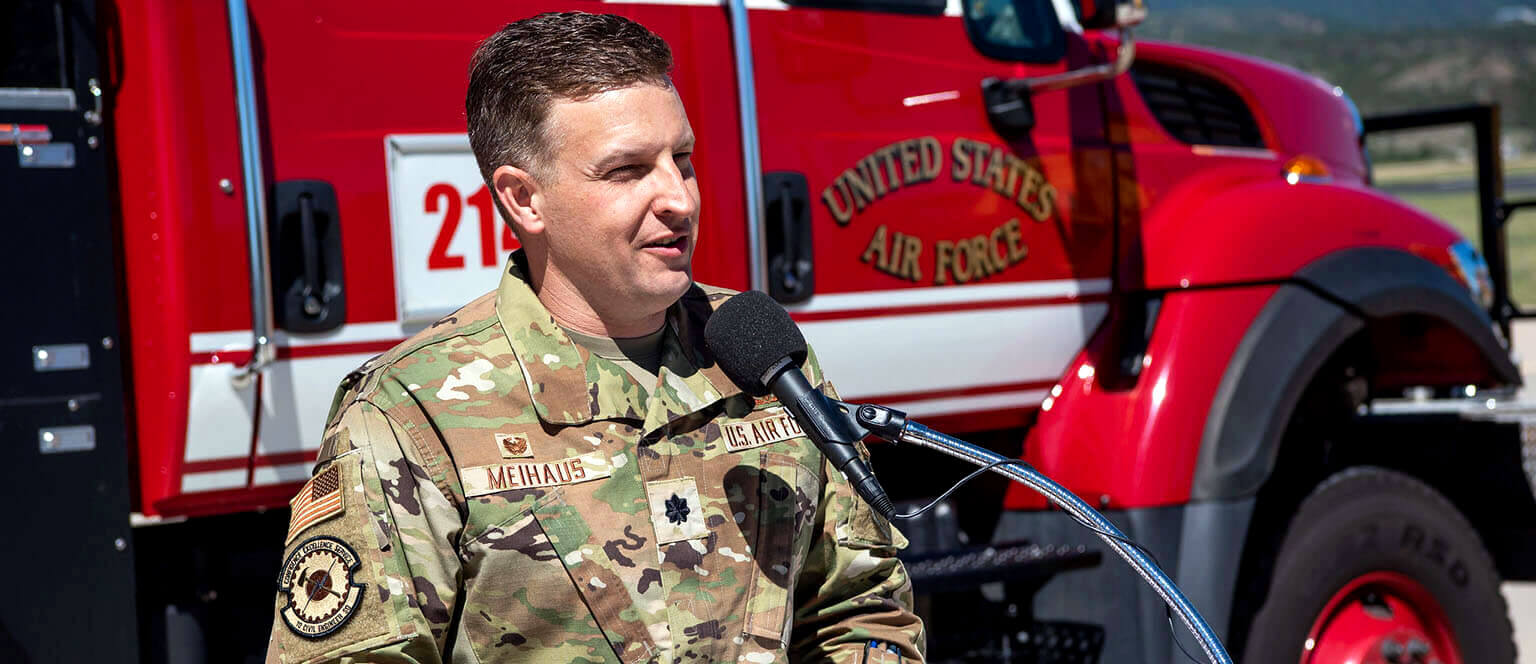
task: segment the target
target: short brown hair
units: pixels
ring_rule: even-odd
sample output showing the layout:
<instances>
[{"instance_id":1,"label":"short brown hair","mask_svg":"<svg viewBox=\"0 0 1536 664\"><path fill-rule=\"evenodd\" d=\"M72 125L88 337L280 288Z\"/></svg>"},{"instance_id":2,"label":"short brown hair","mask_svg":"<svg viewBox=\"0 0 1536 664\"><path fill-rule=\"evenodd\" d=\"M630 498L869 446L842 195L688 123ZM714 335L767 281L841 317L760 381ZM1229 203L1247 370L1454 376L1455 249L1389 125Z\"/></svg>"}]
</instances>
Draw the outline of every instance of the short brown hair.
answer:
<instances>
[{"instance_id":1,"label":"short brown hair","mask_svg":"<svg viewBox=\"0 0 1536 664\"><path fill-rule=\"evenodd\" d=\"M491 175L500 165L511 165L536 173L541 160L548 156L549 143L544 129L550 103L557 99L583 99L599 93L645 83L671 88L672 53L665 41L640 24L619 16L569 12L545 13L509 24L480 44L471 61L466 106L469 141L483 177L492 189Z\"/></svg>"}]
</instances>

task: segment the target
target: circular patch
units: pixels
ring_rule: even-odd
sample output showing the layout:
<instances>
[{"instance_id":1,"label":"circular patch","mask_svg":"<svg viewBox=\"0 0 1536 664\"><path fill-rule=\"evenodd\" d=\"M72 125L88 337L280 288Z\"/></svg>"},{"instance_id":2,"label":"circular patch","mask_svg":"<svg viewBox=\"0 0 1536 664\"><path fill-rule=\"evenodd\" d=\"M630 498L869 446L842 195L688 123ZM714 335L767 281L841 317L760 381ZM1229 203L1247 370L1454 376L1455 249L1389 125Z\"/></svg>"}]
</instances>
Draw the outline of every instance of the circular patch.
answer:
<instances>
[{"instance_id":1,"label":"circular patch","mask_svg":"<svg viewBox=\"0 0 1536 664\"><path fill-rule=\"evenodd\" d=\"M353 549L341 540L327 536L317 536L302 543L285 560L278 588L287 595L287 600L280 613L286 625L296 634L305 638L316 639L336 631L354 615L360 604L365 586L353 580L359 565L359 557Z\"/></svg>"}]
</instances>

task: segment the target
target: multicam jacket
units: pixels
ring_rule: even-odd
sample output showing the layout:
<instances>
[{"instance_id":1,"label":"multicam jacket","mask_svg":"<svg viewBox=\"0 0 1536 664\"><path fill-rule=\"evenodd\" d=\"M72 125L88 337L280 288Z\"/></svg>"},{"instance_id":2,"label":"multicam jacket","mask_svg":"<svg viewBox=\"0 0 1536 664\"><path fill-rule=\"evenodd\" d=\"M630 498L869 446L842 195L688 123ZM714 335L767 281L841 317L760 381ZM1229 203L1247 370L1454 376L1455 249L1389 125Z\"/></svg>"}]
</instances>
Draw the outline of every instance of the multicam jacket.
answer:
<instances>
[{"instance_id":1,"label":"multicam jacket","mask_svg":"<svg viewBox=\"0 0 1536 664\"><path fill-rule=\"evenodd\" d=\"M871 512L774 400L745 396L713 363L702 343L703 322L730 292L695 286L669 311L658 385L640 385L621 368L570 342L529 288L520 254L515 254L499 287L349 375L338 390L314 477L295 497L268 656L268 662L735 662L830 661L844 663L922 661L923 625L911 611L911 584L895 554L906 542L886 521ZM829 391L813 357L805 363L809 380Z\"/></svg>"}]
</instances>

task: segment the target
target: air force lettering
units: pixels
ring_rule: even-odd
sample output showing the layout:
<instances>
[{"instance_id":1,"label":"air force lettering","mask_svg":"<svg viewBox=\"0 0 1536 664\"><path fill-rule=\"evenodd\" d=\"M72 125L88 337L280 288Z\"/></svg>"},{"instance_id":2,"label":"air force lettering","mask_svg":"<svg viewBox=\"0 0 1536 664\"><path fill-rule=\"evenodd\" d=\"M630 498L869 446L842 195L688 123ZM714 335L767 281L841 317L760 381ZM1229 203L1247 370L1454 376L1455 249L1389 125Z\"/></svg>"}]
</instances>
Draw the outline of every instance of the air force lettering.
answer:
<instances>
[{"instance_id":1,"label":"air force lettering","mask_svg":"<svg viewBox=\"0 0 1536 664\"><path fill-rule=\"evenodd\" d=\"M768 408L766 417L721 425L728 450L734 452L763 446L787 440L805 435L799 426L783 407Z\"/></svg>"},{"instance_id":2,"label":"air force lettering","mask_svg":"<svg viewBox=\"0 0 1536 664\"><path fill-rule=\"evenodd\" d=\"M517 489L540 488L585 482L610 477L613 465L602 453L590 453L585 455L552 461L511 462L468 467L461 472L466 498Z\"/></svg>"}]
</instances>

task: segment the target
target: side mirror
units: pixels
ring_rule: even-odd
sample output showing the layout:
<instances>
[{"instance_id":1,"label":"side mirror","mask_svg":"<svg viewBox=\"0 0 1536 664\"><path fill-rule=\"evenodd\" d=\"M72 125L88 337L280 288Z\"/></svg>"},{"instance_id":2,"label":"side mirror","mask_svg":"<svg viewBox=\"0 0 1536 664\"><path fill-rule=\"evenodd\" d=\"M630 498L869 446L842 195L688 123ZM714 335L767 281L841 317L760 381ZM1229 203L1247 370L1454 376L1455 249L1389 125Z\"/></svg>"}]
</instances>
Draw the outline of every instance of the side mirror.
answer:
<instances>
[{"instance_id":1,"label":"side mirror","mask_svg":"<svg viewBox=\"0 0 1536 664\"><path fill-rule=\"evenodd\" d=\"M964 22L968 38L981 53L998 60L1043 63L1057 62L1064 56L1067 30L1078 32L1086 28L1114 27L1118 30L1120 40L1114 61L1047 76L1000 82L1008 89L1024 94L1056 90L1111 79L1127 71L1134 59L1134 43L1129 29L1145 19L1146 9L1143 0L962 0ZM1058 7L1070 7L1074 14L1063 20L1057 12Z\"/></svg>"},{"instance_id":2,"label":"side mirror","mask_svg":"<svg viewBox=\"0 0 1536 664\"><path fill-rule=\"evenodd\" d=\"M1085 29L1128 28L1139 24L1146 16L1146 8L1143 0L1072 0L1079 24Z\"/></svg>"}]
</instances>

